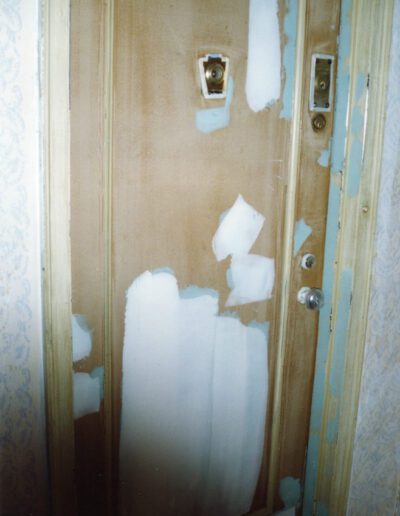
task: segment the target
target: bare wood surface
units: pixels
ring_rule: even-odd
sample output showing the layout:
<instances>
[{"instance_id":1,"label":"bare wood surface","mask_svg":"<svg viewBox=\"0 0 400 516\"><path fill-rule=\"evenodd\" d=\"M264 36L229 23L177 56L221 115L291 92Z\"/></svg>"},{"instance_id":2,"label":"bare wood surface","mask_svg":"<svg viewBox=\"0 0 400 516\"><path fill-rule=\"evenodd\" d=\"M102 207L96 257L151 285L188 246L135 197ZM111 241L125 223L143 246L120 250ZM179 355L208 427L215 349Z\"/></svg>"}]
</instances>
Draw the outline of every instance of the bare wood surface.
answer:
<instances>
[{"instance_id":1,"label":"bare wood surface","mask_svg":"<svg viewBox=\"0 0 400 516\"><path fill-rule=\"evenodd\" d=\"M247 106L244 91L246 68L248 28L248 4L241 2L188 2L184 0L166 3L116 1L115 6L114 102L113 207L113 243L114 307L113 326L114 372L116 380L121 374L121 366L125 291L133 280L144 271L167 266L174 270L181 288L190 284L213 288L220 292L220 307L223 312L228 291L225 275L229 259L217 264L211 248L211 241L222 212L231 206L239 193L266 217L266 224L252 252L276 258L278 276L276 284L280 285L281 244L290 124L279 117L281 102L262 113L254 114ZM228 128L208 135L200 133L195 126L195 111L217 105L206 101L201 97L196 58L215 50L230 56L235 89L231 109L231 120ZM252 304L238 309L243 322L270 320L271 324L269 355L270 387L274 382L276 308L279 297L278 285L272 301ZM119 430L120 382L114 381L115 428ZM265 482L261 481L256 497L260 506L265 504ZM118 449L118 436L116 432L114 449ZM266 465L264 461L262 478L265 479Z\"/></svg>"},{"instance_id":2,"label":"bare wood surface","mask_svg":"<svg viewBox=\"0 0 400 516\"><path fill-rule=\"evenodd\" d=\"M290 284L289 309L282 394L281 433L279 448L280 452L280 463L277 477L274 506L279 509L282 505L279 495L279 481L285 477L304 478L305 454L307 445L317 338L318 312L308 310L297 302L297 293L302 286L321 287L323 267L326 218L330 176L330 167L322 167L318 162L321 152L328 149L332 132L333 112L325 114L327 124L325 129L318 134L313 130L311 121L314 114L309 111L309 88L311 73L311 57L313 53L333 54L336 59L340 2L320 2L309 0L307 6L304 63L304 73L300 160L297 193L296 222L303 218L312 229L312 233L298 255L293 258ZM307 252L314 254L317 260L316 265L312 270L303 270L300 265L301 256Z\"/></svg>"},{"instance_id":3,"label":"bare wood surface","mask_svg":"<svg viewBox=\"0 0 400 516\"><path fill-rule=\"evenodd\" d=\"M69 1L61 0L56 3L49 1L44 2L44 90L45 106L44 129L45 205L45 265L44 277L45 343L46 405L48 450L51 494L51 513L57 516L75 514L74 457L74 434L72 410L72 364L71 341L71 274L69 229L70 201L69 189L70 183L70 167L69 68Z\"/></svg>"},{"instance_id":4,"label":"bare wood surface","mask_svg":"<svg viewBox=\"0 0 400 516\"><path fill-rule=\"evenodd\" d=\"M105 8L103 2L96 0L72 0L71 5L71 231L72 281L72 313L84 314L92 331L93 348L90 356L74 364L74 370L89 373L96 367L104 366L104 283L105 279L104 260L104 224L103 219L105 188L103 176L104 158L103 140L104 128L104 112L103 99L105 78L103 65L104 45L104 24ZM75 475L78 499L78 513L83 515L96 514L106 514L106 498L105 427L104 408L103 403L100 411L75 420Z\"/></svg>"}]
</instances>

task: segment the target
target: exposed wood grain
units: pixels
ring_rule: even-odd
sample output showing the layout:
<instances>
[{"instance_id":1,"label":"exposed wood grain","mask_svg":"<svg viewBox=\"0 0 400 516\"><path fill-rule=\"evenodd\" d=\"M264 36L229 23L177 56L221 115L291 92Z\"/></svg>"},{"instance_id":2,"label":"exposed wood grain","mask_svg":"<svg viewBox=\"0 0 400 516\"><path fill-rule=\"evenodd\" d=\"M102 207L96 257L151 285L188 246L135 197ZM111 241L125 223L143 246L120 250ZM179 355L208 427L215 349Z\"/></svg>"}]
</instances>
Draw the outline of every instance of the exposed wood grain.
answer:
<instances>
[{"instance_id":1,"label":"exposed wood grain","mask_svg":"<svg viewBox=\"0 0 400 516\"><path fill-rule=\"evenodd\" d=\"M244 93L246 66L248 26L248 4L241 2L216 2L174 1L156 4L142 1L128 2L120 0L116 2L115 16L113 174L113 239L114 308L113 327L114 371L116 380L121 374L121 365L125 292L132 281L145 270L168 266L175 270L180 287L190 284L214 288L221 293L221 311L228 292L225 276L228 260L217 264L211 248L211 241L221 213L231 206L239 193L258 210L266 215L267 222L253 252L275 257L278 265L277 285L280 285L282 246L283 210L286 186L290 124L279 117L281 103L262 113L254 114L248 108ZM235 87L229 128L208 135L202 134L195 127L196 110L216 105L201 98L197 70L197 58L209 51L225 52L230 58ZM273 301L254 304L238 309L244 323L254 319L271 321L269 368L272 387L274 379L276 313L280 290L277 286ZM115 428L119 430L120 382L114 381ZM265 504L265 481L258 496ZM118 436L116 432L114 449L118 449Z\"/></svg>"},{"instance_id":2,"label":"exposed wood grain","mask_svg":"<svg viewBox=\"0 0 400 516\"><path fill-rule=\"evenodd\" d=\"M313 114L309 110L309 100L308 96L311 73L311 55L316 52L336 55L340 2L321 2L309 0L307 6L303 63L304 70L303 81L302 117L298 182L296 186L296 221L303 218L312 229L312 234L300 251L298 256L292 257L288 316L286 322L287 327L283 373L281 408L281 429L279 447L279 466L275 488L274 507L279 508L282 502L279 497L279 480L288 476L299 479L304 478L305 452L307 444L317 339L318 312L308 310L297 302L297 293L302 286L321 287L323 262L327 205L330 175L329 168L320 166L317 162L321 152L328 148L332 130L332 112L326 114L327 126L320 134L313 131L311 121ZM316 255L317 265L311 270L307 271L300 267L300 256L306 252Z\"/></svg>"},{"instance_id":3,"label":"exposed wood grain","mask_svg":"<svg viewBox=\"0 0 400 516\"><path fill-rule=\"evenodd\" d=\"M55 515L68 515L75 514L74 464L74 434L72 408L72 364L71 341L71 274L69 224L70 210L70 154L69 81L69 0L61 0L56 3L49 1L44 2L44 96L45 100L44 137L45 197L45 262L44 285L45 321L45 355L47 430L51 496L51 512Z\"/></svg>"},{"instance_id":4,"label":"exposed wood grain","mask_svg":"<svg viewBox=\"0 0 400 516\"><path fill-rule=\"evenodd\" d=\"M104 307L105 257L104 210L105 184L103 176L104 158L103 138L104 132L104 111L103 98L105 86L104 59L104 26L105 10L104 3L98 0L72 0L71 5L71 212L72 306L73 312L83 314L87 319L89 327L93 330L93 348L90 356L73 365L75 371L91 372L93 368L104 365L104 331L105 311ZM102 406L101 411L83 417L75 421L75 474L78 498L78 513L83 515L96 514L106 514L106 507L105 414Z\"/></svg>"}]
</instances>

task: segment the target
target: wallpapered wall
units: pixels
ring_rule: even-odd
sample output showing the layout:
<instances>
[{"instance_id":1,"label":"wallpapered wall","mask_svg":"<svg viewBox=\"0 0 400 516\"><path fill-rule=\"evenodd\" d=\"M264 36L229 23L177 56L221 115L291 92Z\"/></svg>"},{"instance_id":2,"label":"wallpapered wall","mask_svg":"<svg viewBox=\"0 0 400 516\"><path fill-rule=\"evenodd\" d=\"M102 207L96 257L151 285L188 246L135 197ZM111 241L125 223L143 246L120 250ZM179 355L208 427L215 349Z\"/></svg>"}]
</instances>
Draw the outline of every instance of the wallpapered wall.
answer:
<instances>
[{"instance_id":1,"label":"wallpapered wall","mask_svg":"<svg viewBox=\"0 0 400 516\"><path fill-rule=\"evenodd\" d=\"M395 0L388 96L390 104L387 110L379 205L378 214L372 287L360 401L355 442L348 508L348 515L368 515L391 516L400 514L400 370L400 173L400 13L400 0Z\"/></svg>"},{"instance_id":2,"label":"wallpapered wall","mask_svg":"<svg viewBox=\"0 0 400 516\"><path fill-rule=\"evenodd\" d=\"M0 260L0 515L46 515L47 484L43 387L41 282L40 243L40 187L41 183L39 119L39 2L35 0L0 0Z\"/></svg>"}]
</instances>

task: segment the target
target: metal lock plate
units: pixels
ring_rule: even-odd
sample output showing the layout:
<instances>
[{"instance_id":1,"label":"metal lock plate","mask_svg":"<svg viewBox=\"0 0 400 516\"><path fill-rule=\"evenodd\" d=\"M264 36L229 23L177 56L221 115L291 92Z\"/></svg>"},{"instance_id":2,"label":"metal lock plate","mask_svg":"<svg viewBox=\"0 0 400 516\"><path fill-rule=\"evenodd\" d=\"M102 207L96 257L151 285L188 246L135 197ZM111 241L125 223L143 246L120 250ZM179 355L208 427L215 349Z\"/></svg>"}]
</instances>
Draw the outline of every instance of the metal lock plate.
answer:
<instances>
[{"instance_id":1,"label":"metal lock plate","mask_svg":"<svg viewBox=\"0 0 400 516\"><path fill-rule=\"evenodd\" d=\"M227 80L229 72L229 59L220 54L207 54L206 56L199 59L199 64L200 78L203 96L207 99L222 99L226 97Z\"/></svg>"},{"instance_id":2,"label":"metal lock plate","mask_svg":"<svg viewBox=\"0 0 400 516\"><path fill-rule=\"evenodd\" d=\"M322 54L313 54L312 57L311 76L310 85L310 111L319 112L329 112L332 110L333 90L333 68L334 58L332 55Z\"/></svg>"}]
</instances>

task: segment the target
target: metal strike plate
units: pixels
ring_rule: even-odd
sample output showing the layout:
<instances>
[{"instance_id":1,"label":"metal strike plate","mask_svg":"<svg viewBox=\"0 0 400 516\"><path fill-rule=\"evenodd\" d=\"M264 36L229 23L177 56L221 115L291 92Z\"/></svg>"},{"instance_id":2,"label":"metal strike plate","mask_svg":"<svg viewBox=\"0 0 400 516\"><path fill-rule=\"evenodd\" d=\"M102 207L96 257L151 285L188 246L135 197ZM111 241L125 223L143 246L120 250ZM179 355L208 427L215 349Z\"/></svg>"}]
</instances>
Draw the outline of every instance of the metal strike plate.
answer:
<instances>
[{"instance_id":1,"label":"metal strike plate","mask_svg":"<svg viewBox=\"0 0 400 516\"><path fill-rule=\"evenodd\" d=\"M329 112L332 110L333 90L333 68L334 58L332 55L320 54L313 54L312 57L311 76L310 85L310 111L319 112Z\"/></svg>"},{"instance_id":2,"label":"metal strike plate","mask_svg":"<svg viewBox=\"0 0 400 516\"><path fill-rule=\"evenodd\" d=\"M199 59L199 66L201 86L203 95L206 99L222 99L226 97L227 82L229 71L229 58L226 57L220 54L207 54L206 56Z\"/></svg>"}]
</instances>

